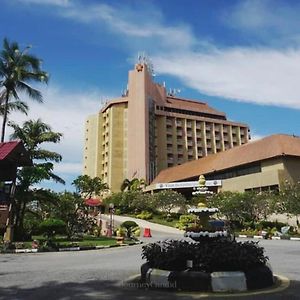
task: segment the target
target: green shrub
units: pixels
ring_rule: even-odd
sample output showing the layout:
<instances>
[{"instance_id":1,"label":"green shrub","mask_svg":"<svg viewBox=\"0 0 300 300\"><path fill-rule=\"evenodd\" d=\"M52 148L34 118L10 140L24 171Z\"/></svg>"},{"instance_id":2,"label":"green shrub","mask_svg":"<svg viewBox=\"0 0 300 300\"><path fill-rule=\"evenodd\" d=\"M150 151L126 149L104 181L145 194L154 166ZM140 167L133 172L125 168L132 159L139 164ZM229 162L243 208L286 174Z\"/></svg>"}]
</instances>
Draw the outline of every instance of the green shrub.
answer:
<instances>
[{"instance_id":1,"label":"green shrub","mask_svg":"<svg viewBox=\"0 0 300 300\"><path fill-rule=\"evenodd\" d=\"M138 224L136 222L132 221L127 221L123 222L120 226L121 227L125 227L127 229L135 227L138 227Z\"/></svg>"},{"instance_id":2,"label":"green shrub","mask_svg":"<svg viewBox=\"0 0 300 300\"><path fill-rule=\"evenodd\" d=\"M270 228L274 228L274 227L280 232L282 227L287 226L287 224L282 222L274 221L276 222L271 221L267 221L263 220L265 221L261 221L256 225L261 226L262 229Z\"/></svg>"},{"instance_id":3,"label":"green shrub","mask_svg":"<svg viewBox=\"0 0 300 300\"><path fill-rule=\"evenodd\" d=\"M186 230L186 228L191 227L194 225L197 217L195 215L191 214L186 214L188 215L181 215L177 224L176 222L176 228L183 230Z\"/></svg>"},{"instance_id":4,"label":"green shrub","mask_svg":"<svg viewBox=\"0 0 300 300\"><path fill-rule=\"evenodd\" d=\"M39 226L39 231L48 238L50 238L56 235L57 234L64 234L66 231L66 226L65 222L59 219L53 219L49 218L51 219L47 219L41 222Z\"/></svg>"},{"instance_id":5,"label":"green shrub","mask_svg":"<svg viewBox=\"0 0 300 300\"><path fill-rule=\"evenodd\" d=\"M136 222L132 221L127 221L123 222L120 226L122 229L122 227L126 229L127 233L127 237L129 238L132 237L133 234L135 230L138 230L136 229L140 227L139 226Z\"/></svg>"},{"instance_id":6,"label":"green shrub","mask_svg":"<svg viewBox=\"0 0 300 300\"><path fill-rule=\"evenodd\" d=\"M193 260L193 269L199 271L209 272L222 271L246 271L256 267L265 265L268 259L264 254L264 249L258 246L256 242L238 242L225 239L218 239L216 240L212 240L202 243L191 243L186 241L170 240L149 244L142 247L142 258L145 258L149 264L151 268L157 268L166 270L179 271L186 269L186 260Z\"/></svg>"},{"instance_id":7,"label":"green shrub","mask_svg":"<svg viewBox=\"0 0 300 300\"><path fill-rule=\"evenodd\" d=\"M151 212L143 211L141 213L136 216L136 217L140 219L147 220L152 219L153 215Z\"/></svg>"}]
</instances>

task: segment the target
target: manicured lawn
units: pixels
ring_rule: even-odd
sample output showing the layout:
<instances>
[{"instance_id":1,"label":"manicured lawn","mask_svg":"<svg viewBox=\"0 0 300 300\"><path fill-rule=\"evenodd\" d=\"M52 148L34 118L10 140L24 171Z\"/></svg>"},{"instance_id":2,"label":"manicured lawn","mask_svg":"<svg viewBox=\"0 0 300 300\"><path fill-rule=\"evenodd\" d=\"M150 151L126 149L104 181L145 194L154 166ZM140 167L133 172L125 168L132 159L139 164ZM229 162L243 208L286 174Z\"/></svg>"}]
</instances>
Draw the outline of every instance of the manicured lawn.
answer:
<instances>
[{"instance_id":1,"label":"manicured lawn","mask_svg":"<svg viewBox=\"0 0 300 300\"><path fill-rule=\"evenodd\" d=\"M116 239L107 237L102 237L88 236L88 235L83 237L83 239L73 240L68 239L66 236L59 236L54 239L54 242L58 244L63 247L72 246L82 246L80 247L87 246L106 246L115 245L117 244ZM41 245L45 240L46 239L42 236L33 236L33 240L38 240ZM32 244L32 241L25 241L24 243L23 241L24 248L31 248Z\"/></svg>"},{"instance_id":2,"label":"manicured lawn","mask_svg":"<svg viewBox=\"0 0 300 300\"><path fill-rule=\"evenodd\" d=\"M165 217L161 215L153 215L152 219L151 219L147 221L163 225L172 227L176 227L176 222L177 224L179 220L174 218L173 217L171 221L169 221L165 218L167 217Z\"/></svg>"}]
</instances>

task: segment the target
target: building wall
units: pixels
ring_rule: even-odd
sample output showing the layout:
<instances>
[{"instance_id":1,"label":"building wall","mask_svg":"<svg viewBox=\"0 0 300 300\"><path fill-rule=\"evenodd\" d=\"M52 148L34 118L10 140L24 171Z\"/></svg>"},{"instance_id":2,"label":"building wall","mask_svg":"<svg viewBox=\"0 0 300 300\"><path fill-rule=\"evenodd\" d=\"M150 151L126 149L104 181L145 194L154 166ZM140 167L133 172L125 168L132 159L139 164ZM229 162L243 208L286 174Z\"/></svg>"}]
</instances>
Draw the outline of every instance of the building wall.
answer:
<instances>
[{"instance_id":1,"label":"building wall","mask_svg":"<svg viewBox=\"0 0 300 300\"><path fill-rule=\"evenodd\" d=\"M282 180L289 180L295 183L300 181L300 159L296 157L287 157L284 161L285 174L282 176Z\"/></svg>"},{"instance_id":2,"label":"building wall","mask_svg":"<svg viewBox=\"0 0 300 300\"><path fill-rule=\"evenodd\" d=\"M277 185L279 186L283 177L286 172L285 166L282 158L277 158L261 162L261 172L257 173L250 174L222 180L222 187L219 191L234 191L243 192L246 190L254 189L273 186Z\"/></svg>"},{"instance_id":3,"label":"building wall","mask_svg":"<svg viewBox=\"0 0 300 300\"><path fill-rule=\"evenodd\" d=\"M92 177L96 177L101 175L102 167L101 158L98 156L101 151L102 139L102 133L101 135L103 125L102 122L102 115L99 113L88 117L85 124L84 148L83 171L83 175L88 175Z\"/></svg>"},{"instance_id":4,"label":"building wall","mask_svg":"<svg viewBox=\"0 0 300 300\"><path fill-rule=\"evenodd\" d=\"M217 153L248 142L248 127L243 127L232 122L202 118L193 118L190 116L184 116L177 114L165 116L161 114L157 114L156 118L157 138L157 151L158 155L157 162L158 172L168 167L174 166L189 161L201 158L207 155Z\"/></svg>"},{"instance_id":5,"label":"building wall","mask_svg":"<svg viewBox=\"0 0 300 300\"><path fill-rule=\"evenodd\" d=\"M122 183L124 179L124 165L125 155L124 147L126 142L124 136L124 128L125 122L124 113L127 109L124 104L120 104L110 108L110 120L109 137L109 141L108 174L107 178L108 184L110 188L114 191L119 190Z\"/></svg>"}]
</instances>

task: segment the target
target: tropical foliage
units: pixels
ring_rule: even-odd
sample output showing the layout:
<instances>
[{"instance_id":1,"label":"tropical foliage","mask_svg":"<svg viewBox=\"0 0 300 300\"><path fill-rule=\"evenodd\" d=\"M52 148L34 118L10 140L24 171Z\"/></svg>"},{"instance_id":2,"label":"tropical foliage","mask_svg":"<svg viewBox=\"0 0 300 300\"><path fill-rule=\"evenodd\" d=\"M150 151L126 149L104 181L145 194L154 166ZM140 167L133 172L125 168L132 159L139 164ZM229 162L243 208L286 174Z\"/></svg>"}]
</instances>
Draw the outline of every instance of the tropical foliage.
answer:
<instances>
[{"instance_id":1,"label":"tropical foliage","mask_svg":"<svg viewBox=\"0 0 300 300\"><path fill-rule=\"evenodd\" d=\"M238 222L242 224L246 222L256 222L262 219L266 219L272 212L271 208L274 195L269 193L262 193L258 194L253 192L246 192L242 193L234 192L222 192L212 196L209 200L210 206L219 208L219 216L224 217L229 221Z\"/></svg>"},{"instance_id":2,"label":"tropical foliage","mask_svg":"<svg viewBox=\"0 0 300 300\"><path fill-rule=\"evenodd\" d=\"M0 54L0 111L3 116L3 119L1 135L1 142L4 141L6 125L9 113L13 110L18 110L24 113L27 113L28 107L25 102L20 101L20 93L24 93L31 99L41 102L43 101L42 94L36 89L32 87L29 83L34 82L47 83L48 79L48 75L45 71L41 70L41 60L35 56L28 53L31 47L27 46L24 50L20 50L18 43L14 42L10 42L5 38L3 42L3 48Z\"/></svg>"},{"instance_id":3,"label":"tropical foliage","mask_svg":"<svg viewBox=\"0 0 300 300\"><path fill-rule=\"evenodd\" d=\"M143 190L146 186L146 181L143 179L133 178L132 180L126 179L123 182L121 186L121 191L139 191Z\"/></svg>"},{"instance_id":4,"label":"tropical foliage","mask_svg":"<svg viewBox=\"0 0 300 300\"><path fill-rule=\"evenodd\" d=\"M269 258L264 255L264 249L260 247L254 242L244 242L244 243L223 239L218 240L212 240L205 243L191 243L187 241L169 240L148 244L142 247L142 258L146 259L151 268L157 268L165 270L182 271L186 269L186 260L193 260L193 270L207 272L209 273L217 271L247 271L257 267L264 266Z\"/></svg>"},{"instance_id":5,"label":"tropical foliage","mask_svg":"<svg viewBox=\"0 0 300 300\"><path fill-rule=\"evenodd\" d=\"M181 194L175 191L171 190L164 190L155 194L155 203L157 208L161 211L167 214L171 214L171 211L179 208L184 209L186 204L186 200L184 196Z\"/></svg>"},{"instance_id":6,"label":"tropical foliage","mask_svg":"<svg viewBox=\"0 0 300 300\"><path fill-rule=\"evenodd\" d=\"M80 175L74 180L72 184L75 186L77 193L79 193L84 199L93 197L91 196L94 195L100 195L104 192L107 192L109 189L108 185L102 181L102 179L98 177L91 178L90 176L86 175Z\"/></svg>"},{"instance_id":7,"label":"tropical foliage","mask_svg":"<svg viewBox=\"0 0 300 300\"><path fill-rule=\"evenodd\" d=\"M33 162L33 166L24 167L18 170L17 175L16 200L15 199L16 234L16 238L23 236L23 224L25 214L27 210L30 210L30 204L34 201L35 203L56 201L52 194L42 189L33 188L33 185L37 184L44 180L52 180L64 184L64 180L55 174L53 172L54 165L53 162L60 162L62 158L60 154L43 148L41 146L46 143L58 143L63 135L57 132L53 132L48 124L43 123L40 119L25 121L22 126L12 123L9 124L15 132L11 135L11 139L18 139L23 141L25 148Z\"/></svg>"},{"instance_id":8,"label":"tropical foliage","mask_svg":"<svg viewBox=\"0 0 300 300\"><path fill-rule=\"evenodd\" d=\"M300 214L300 182L295 183L291 183L287 181L283 184L283 185L275 205L275 210L278 212L283 212L292 215L296 216L297 220Z\"/></svg>"}]
</instances>

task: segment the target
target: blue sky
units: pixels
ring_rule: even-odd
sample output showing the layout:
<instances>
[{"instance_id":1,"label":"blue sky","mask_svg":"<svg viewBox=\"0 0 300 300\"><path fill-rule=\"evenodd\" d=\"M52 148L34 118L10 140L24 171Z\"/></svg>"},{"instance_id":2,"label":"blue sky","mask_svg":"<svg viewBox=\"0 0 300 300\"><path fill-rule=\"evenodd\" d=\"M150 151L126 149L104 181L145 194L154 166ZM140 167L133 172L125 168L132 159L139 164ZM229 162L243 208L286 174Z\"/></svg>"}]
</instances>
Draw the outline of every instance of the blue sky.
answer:
<instances>
[{"instance_id":1,"label":"blue sky","mask_svg":"<svg viewBox=\"0 0 300 300\"><path fill-rule=\"evenodd\" d=\"M43 59L43 68L50 73L51 78L47 87L41 87L45 101L43 105L30 102L30 113L28 117L17 114L11 115L11 120L21 122L28 118L39 118L50 124L54 130L62 132L65 136L59 146L48 146L63 155L64 159L54 170L67 181L67 186L58 186L45 183L45 187L53 187L57 190L70 189L70 182L81 173L82 163L83 124L86 117L98 111L104 101L113 97L118 97L126 86L128 70L132 68L139 51L144 51L151 57L156 75L155 80L159 82L165 81L168 88L181 88L180 96L208 102L212 106L227 113L229 119L247 123L250 127L254 139L275 133L300 134L300 2L292 0L252 0L244 1L222 0L146 0L99 1L87 0L2 0L0 14L0 40L6 37L19 43L21 47L32 45L32 53Z\"/></svg>"}]
</instances>

